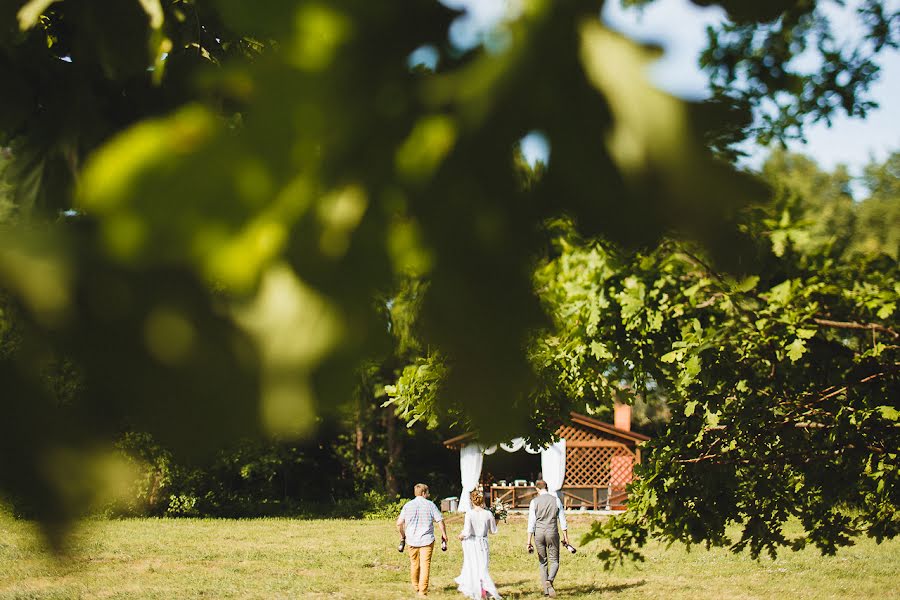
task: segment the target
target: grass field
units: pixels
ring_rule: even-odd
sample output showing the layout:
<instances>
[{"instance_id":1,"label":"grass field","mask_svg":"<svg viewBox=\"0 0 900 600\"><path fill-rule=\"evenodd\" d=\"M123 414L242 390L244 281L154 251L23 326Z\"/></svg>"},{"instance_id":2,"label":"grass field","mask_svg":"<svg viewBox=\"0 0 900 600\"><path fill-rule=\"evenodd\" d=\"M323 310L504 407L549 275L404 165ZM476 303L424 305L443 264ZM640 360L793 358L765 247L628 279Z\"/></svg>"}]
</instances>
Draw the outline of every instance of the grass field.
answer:
<instances>
[{"instance_id":1,"label":"grass field","mask_svg":"<svg viewBox=\"0 0 900 600\"><path fill-rule=\"evenodd\" d=\"M352 521L272 519L250 520L102 520L86 522L75 535L71 555L63 560L48 559L30 524L0 516L0 599L140 598L145 599L208 598L359 598L386 599L411 597L406 556L396 552L397 536L391 521ZM865 540L833 557L822 557L814 550L783 554L778 560L752 561L747 554L736 556L725 550L708 551L650 545L646 562L603 573L590 545L574 556L564 552L556 587L561 598L659 599L823 598L900 598L900 540L881 544ZM492 540L492 575L506 598L539 598L537 560L523 551L525 518L515 515ZM447 553L436 552L431 581L433 598L461 598L452 583L461 565L461 549L453 541ZM585 516L570 517L571 538L577 541L591 520ZM447 518L452 540L461 527L461 516Z\"/></svg>"}]
</instances>

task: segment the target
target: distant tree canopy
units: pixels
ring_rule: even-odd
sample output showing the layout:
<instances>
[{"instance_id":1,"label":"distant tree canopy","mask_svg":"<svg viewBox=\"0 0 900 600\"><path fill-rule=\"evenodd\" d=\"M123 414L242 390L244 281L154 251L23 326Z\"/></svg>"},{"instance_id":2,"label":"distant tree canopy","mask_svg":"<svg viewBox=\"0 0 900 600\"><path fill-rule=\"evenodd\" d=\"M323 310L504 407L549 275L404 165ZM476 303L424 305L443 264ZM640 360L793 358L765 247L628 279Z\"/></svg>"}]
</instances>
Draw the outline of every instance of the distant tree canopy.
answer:
<instances>
[{"instance_id":1,"label":"distant tree canopy","mask_svg":"<svg viewBox=\"0 0 900 600\"><path fill-rule=\"evenodd\" d=\"M783 250L785 241L790 240L796 248L806 254L824 252L835 258L849 259L855 256L885 254L895 259L900 257L900 192L898 185L900 153L894 152L883 162L870 162L858 183L864 195L857 203L853 199L851 178L844 167L839 167L832 173L825 173L808 157L776 151L763 167L763 175L774 187L776 204L795 225L793 229L776 238L776 250Z\"/></svg>"},{"instance_id":2,"label":"distant tree canopy","mask_svg":"<svg viewBox=\"0 0 900 600\"><path fill-rule=\"evenodd\" d=\"M360 363L392 351L379 297L389 296L403 277L426 277L417 318L423 348L437 351L451 365L433 401L460 412L487 437L499 439L552 422L566 398L550 389L538 405L532 391L542 383L526 353L527 340L554 322L533 291L534 264L554 242L543 224L564 217L581 234L633 249L652 246L668 235L700 244L716 269L753 269L760 260L758 237L741 222L741 211L766 197L766 186L713 156L709 143L727 155L731 142L764 130L783 138L812 100L823 117L838 109L859 116L870 106L864 92L877 73L866 57L898 41L898 18L879 1L862 3L860 54L833 53L820 7L828 2L722 0L731 21L715 34L703 63L713 72L714 101L691 105L652 88L642 73L655 52L605 28L597 18L603 1L525 2L504 28L500 48L460 51L447 41L454 13L437 2L278 1L261 4L235 0L4 0L0 5L0 143L8 148L9 209L0 241L0 283L17 315L17 344L0 362L5 417L0 423L0 491L32 500L55 542L89 497L116 479L104 450L123 424L155 434L164 443L200 454L240 435L304 436L322 416L351 401ZM550 144L549 162L528 186L514 157L519 140L535 131ZM822 55L822 71L788 78L784 67L810 44ZM60 363L78 372L78 401L61 402L53 374ZM787 98L802 108L787 109L788 123L752 118L770 102ZM426 46L439 56L435 70L410 67L409 54ZM638 293L624 278L622 295ZM772 290L752 287L764 299Z\"/></svg>"}]
</instances>

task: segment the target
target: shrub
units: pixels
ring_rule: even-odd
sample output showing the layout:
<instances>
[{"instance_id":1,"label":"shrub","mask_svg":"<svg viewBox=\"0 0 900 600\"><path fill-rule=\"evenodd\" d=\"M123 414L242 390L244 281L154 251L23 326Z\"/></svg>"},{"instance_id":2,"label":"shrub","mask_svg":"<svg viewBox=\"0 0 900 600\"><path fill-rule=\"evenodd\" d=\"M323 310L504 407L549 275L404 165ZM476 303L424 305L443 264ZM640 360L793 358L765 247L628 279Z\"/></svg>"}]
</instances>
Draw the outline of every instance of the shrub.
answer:
<instances>
[{"instance_id":1,"label":"shrub","mask_svg":"<svg viewBox=\"0 0 900 600\"><path fill-rule=\"evenodd\" d=\"M150 434L142 432L126 432L116 444L116 448L123 453L127 460L134 464L139 475L131 484L132 493L125 503L106 507L104 512L109 515L136 516L161 516L169 513L172 497L179 495L181 486L186 478L183 468L177 465L171 453L156 442Z\"/></svg>"}]
</instances>

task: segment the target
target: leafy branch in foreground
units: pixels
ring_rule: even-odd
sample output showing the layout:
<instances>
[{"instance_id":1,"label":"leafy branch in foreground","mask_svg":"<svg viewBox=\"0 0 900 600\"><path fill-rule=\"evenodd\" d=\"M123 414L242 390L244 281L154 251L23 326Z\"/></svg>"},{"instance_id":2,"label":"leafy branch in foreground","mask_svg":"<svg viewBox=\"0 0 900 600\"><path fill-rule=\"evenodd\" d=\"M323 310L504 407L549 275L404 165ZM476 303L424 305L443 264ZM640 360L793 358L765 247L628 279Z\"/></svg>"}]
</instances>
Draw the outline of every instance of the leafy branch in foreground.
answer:
<instances>
[{"instance_id":1,"label":"leafy branch in foreground","mask_svg":"<svg viewBox=\"0 0 900 600\"><path fill-rule=\"evenodd\" d=\"M897 262L861 258L840 264L821 255L773 260L763 275L736 281L715 273L682 246L672 244L633 259L623 268L624 278L597 277L607 299L627 298L627 302L609 302L595 337L620 359L629 361L668 386L672 418L664 434L647 443L650 459L638 469L639 479L630 487L629 512L593 528L584 541L607 538L613 548L600 554L609 563L631 557L648 538L748 549L754 558L764 551L774 557L780 547L798 548L810 542L828 554L863 533L879 540L900 534L900 470L896 448L900 447L900 417L895 400L900 396L900 355L896 340L899 291ZM799 519L805 534L789 540L781 530L788 518ZM740 526L740 538L732 541L725 532L730 525Z\"/></svg>"}]
</instances>

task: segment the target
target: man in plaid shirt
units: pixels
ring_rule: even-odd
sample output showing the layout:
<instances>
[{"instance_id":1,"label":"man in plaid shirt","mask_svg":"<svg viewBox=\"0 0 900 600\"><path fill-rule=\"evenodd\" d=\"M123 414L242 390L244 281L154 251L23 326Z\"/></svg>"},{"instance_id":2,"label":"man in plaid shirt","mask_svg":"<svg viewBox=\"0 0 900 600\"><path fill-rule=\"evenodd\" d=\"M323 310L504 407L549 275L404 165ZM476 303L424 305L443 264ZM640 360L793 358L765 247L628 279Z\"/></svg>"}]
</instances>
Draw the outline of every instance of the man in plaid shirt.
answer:
<instances>
[{"instance_id":1,"label":"man in plaid shirt","mask_svg":"<svg viewBox=\"0 0 900 600\"><path fill-rule=\"evenodd\" d=\"M419 597L427 596L429 581L431 560L435 542L434 523L438 523L441 531L442 542L446 544L447 538L445 526L440 512L434 503L429 500L429 491L427 485L421 483L414 485L414 492L415 498L404 505L396 524L401 537L401 543L405 542L410 560L410 573L411 581Z\"/></svg>"}]
</instances>

